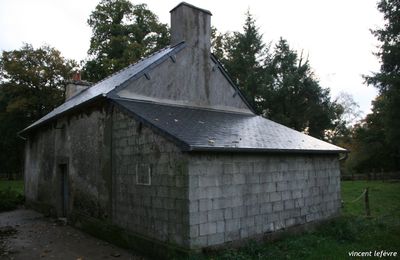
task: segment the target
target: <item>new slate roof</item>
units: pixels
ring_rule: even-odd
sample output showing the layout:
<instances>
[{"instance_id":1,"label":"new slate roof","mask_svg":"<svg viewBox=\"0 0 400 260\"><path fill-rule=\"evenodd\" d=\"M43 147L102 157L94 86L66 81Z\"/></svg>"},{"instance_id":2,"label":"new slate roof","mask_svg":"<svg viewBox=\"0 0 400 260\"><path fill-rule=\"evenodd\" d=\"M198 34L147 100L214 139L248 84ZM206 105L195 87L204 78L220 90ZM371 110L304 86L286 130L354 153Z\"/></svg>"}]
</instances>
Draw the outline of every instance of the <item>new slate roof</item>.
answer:
<instances>
[{"instance_id":1,"label":"new slate roof","mask_svg":"<svg viewBox=\"0 0 400 260\"><path fill-rule=\"evenodd\" d=\"M177 51L178 51L184 47L184 42L171 47L167 47L140 61L125 68L124 69L113 74L73 97L40 119L21 131L21 133L50 120L51 119L77 106L101 96L104 96L122 85L136 76L140 76L150 67L162 61Z\"/></svg>"},{"instance_id":2,"label":"new slate roof","mask_svg":"<svg viewBox=\"0 0 400 260\"><path fill-rule=\"evenodd\" d=\"M213 110L174 106L135 100L117 99L113 99L117 104L139 120L154 128L174 141L184 150L189 151L226 151L269 152L286 152L331 153L346 152L346 150L289 128L264 118L256 115L236 113Z\"/></svg>"}]
</instances>

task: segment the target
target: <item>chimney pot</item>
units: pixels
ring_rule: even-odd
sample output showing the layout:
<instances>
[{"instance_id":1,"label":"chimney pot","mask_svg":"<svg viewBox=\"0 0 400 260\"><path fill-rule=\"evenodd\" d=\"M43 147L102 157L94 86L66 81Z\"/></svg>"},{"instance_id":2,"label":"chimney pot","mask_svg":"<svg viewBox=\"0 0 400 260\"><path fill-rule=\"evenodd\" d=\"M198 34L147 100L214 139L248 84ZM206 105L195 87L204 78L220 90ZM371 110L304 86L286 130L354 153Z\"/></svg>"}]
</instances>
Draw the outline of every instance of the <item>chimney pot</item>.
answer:
<instances>
[{"instance_id":1,"label":"chimney pot","mask_svg":"<svg viewBox=\"0 0 400 260\"><path fill-rule=\"evenodd\" d=\"M81 76L80 71L77 71L73 74L72 79L74 81L80 81L81 80Z\"/></svg>"},{"instance_id":2,"label":"chimney pot","mask_svg":"<svg viewBox=\"0 0 400 260\"><path fill-rule=\"evenodd\" d=\"M67 100L75 96L84 90L91 86L91 84L90 82L81 80L81 76L80 71L76 71L73 75L71 80L68 81L66 86L65 89L65 100Z\"/></svg>"}]
</instances>

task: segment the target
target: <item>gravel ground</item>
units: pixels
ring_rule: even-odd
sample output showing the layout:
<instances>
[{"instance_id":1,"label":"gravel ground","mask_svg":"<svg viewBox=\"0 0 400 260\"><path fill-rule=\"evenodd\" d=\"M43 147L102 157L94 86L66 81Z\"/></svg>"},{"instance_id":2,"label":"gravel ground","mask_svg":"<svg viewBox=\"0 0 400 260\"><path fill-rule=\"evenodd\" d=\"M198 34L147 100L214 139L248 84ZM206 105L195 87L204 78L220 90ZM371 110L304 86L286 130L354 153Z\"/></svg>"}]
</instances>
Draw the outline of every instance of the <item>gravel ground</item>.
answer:
<instances>
[{"instance_id":1,"label":"gravel ground","mask_svg":"<svg viewBox=\"0 0 400 260\"><path fill-rule=\"evenodd\" d=\"M114 259L145 259L144 257L126 250L117 247L111 244L93 237L70 226L66 225L61 220L47 218L33 210L19 209L13 211L0 213L0 259L54 259L61 260Z\"/></svg>"}]
</instances>

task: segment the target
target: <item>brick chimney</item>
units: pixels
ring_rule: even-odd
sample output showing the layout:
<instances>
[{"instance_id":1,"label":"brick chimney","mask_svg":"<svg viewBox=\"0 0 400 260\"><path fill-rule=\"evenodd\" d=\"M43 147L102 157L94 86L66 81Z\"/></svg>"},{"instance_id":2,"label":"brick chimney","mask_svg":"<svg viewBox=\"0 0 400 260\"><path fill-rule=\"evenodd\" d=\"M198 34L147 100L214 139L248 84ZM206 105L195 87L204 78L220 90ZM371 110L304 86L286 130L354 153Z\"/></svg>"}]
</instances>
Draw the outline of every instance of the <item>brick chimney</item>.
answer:
<instances>
[{"instance_id":1,"label":"brick chimney","mask_svg":"<svg viewBox=\"0 0 400 260\"><path fill-rule=\"evenodd\" d=\"M78 94L84 90L91 86L91 84L90 82L81 80L81 75L79 71L77 71L77 73L76 71L69 82L68 80L65 90L65 101L66 101Z\"/></svg>"}]
</instances>

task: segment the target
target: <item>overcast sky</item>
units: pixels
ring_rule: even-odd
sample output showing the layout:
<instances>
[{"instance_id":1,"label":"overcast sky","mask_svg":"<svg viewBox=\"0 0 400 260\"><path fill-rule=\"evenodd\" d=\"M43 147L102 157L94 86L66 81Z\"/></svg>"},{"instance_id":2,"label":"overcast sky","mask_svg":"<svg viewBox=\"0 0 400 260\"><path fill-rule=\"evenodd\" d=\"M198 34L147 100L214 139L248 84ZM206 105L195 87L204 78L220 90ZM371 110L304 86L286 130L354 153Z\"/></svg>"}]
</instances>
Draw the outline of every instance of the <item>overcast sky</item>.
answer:
<instances>
[{"instance_id":1,"label":"overcast sky","mask_svg":"<svg viewBox=\"0 0 400 260\"><path fill-rule=\"evenodd\" d=\"M254 0L240 1L187 0L187 2L212 12L212 24L220 31L237 31L242 29L245 13L248 8L254 16L266 42L276 43L281 36L289 41L290 46L309 55L311 65L322 86L330 88L333 99L342 91L352 94L364 113L369 113L371 102L378 92L372 87L366 87L361 76L379 70L379 64L377 59L372 53L377 50L378 43L368 30L372 28L376 28L383 25L382 15L376 10L376 0L272 0L258 1ZM7 50L19 49L24 42L32 44L36 47L47 44L60 50L64 57L74 59L78 61L85 59L89 45L91 30L86 23L89 16L100 0L0 0L0 51ZM157 14L161 22L169 24L169 11L181 1L177 0L143 0L132 3L147 3L150 10Z\"/></svg>"}]
</instances>

